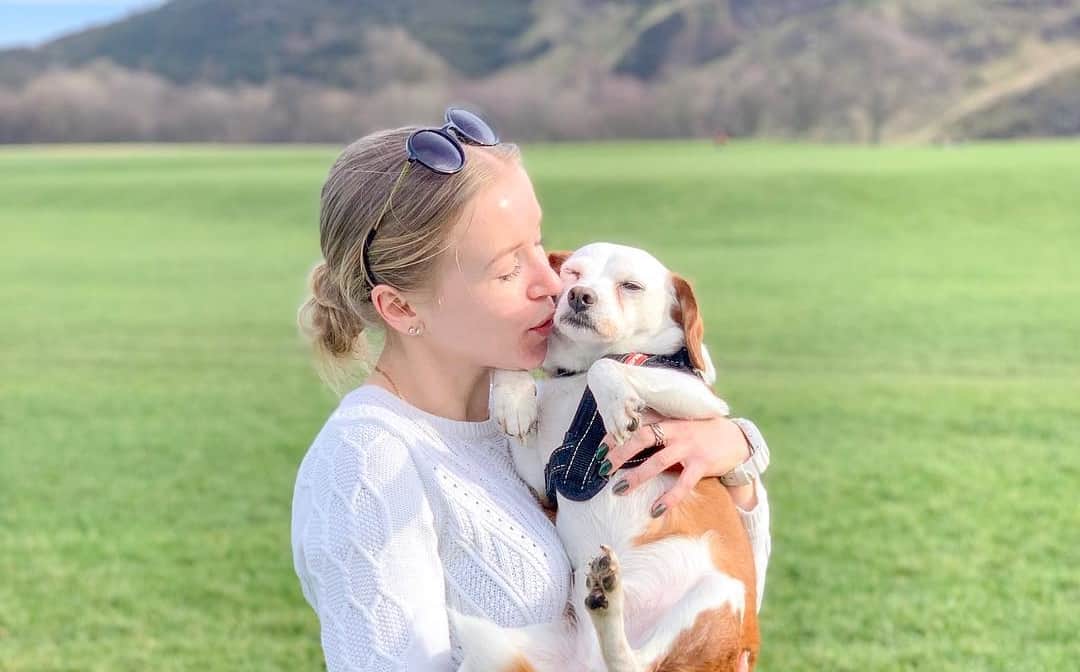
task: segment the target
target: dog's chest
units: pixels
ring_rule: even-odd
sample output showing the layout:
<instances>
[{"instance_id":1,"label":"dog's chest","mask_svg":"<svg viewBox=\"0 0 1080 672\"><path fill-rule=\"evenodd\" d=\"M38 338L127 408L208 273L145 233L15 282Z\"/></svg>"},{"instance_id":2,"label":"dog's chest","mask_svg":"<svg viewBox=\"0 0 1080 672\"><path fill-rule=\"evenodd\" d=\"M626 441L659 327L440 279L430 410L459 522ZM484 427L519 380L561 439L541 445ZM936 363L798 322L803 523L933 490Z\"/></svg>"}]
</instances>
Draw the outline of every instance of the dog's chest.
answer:
<instances>
[{"instance_id":1,"label":"dog's chest","mask_svg":"<svg viewBox=\"0 0 1080 672\"><path fill-rule=\"evenodd\" d=\"M632 539L643 532L651 519L648 512L654 502L675 479L663 473L627 495L617 496L611 492L614 483L620 479L623 471L615 473L601 491L589 500L575 501L559 495L557 528L574 566L597 555L600 543L607 543L617 550L628 549L632 544ZM536 443L529 452L540 458L527 469L531 472L525 480L542 494L544 483L543 468L554 449L562 443L586 387L586 374L548 379L541 382L538 393L540 411L536 435Z\"/></svg>"},{"instance_id":2,"label":"dog's chest","mask_svg":"<svg viewBox=\"0 0 1080 672\"><path fill-rule=\"evenodd\" d=\"M646 531L652 519L649 512L655 500L674 484L678 478L669 473L661 473L637 487L634 491L621 495L615 495L612 491L613 485L623 476L620 470L614 474L608 484L596 495L589 500L577 501L558 495L559 512L556 521L557 530L573 566L577 568L598 554L602 543L610 546L618 553L624 553L636 547L634 540Z\"/></svg>"},{"instance_id":3,"label":"dog's chest","mask_svg":"<svg viewBox=\"0 0 1080 672\"><path fill-rule=\"evenodd\" d=\"M669 474L662 474L649 480L628 494L615 496L611 490L627 471L621 470L614 473L606 485L592 498L582 501L574 501L559 495L557 529L574 567L579 567L597 554L601 543L607 544L618 552L628 551L633 545L632 540L644 532L652 520L648 513L654 502L677 480ZM585 374L543 380L538 384L537 400L539 409L536 432L527 439L526 446L511 439L511 450L516 470L526 483L541 495L545 493L545 467L553 451L562 444L583 395L587 382Z\"/></svg>"},{"instance_id":4,"label":"dog's chest","mask_svg":"<svg viewBox=\"0 0 1080 672\"><path fill-rule=\"evenodd\" d=\"M511 451L516 471L536 493L543 496L546 490L545 467L551 454L562 442L567 429L583 393L586 383L586 375L550 379L539 382L537 390L538 417L536 432L528 437L524 445L517 440L511 438Z\"/></svg>"},{"instance_id":5,"label":"dog's chest","mask_svg":"<svg viewBox=\"0 0 1080 672\"><path fill-rule=\"evenodd\" d=\"M555 448L561 445L585 390L587 382L585 373L579 375L548 379L541 382L538 389L539 415L537 431L538 451L543 457L545 463Z\"/></svg>"}]
</instances>

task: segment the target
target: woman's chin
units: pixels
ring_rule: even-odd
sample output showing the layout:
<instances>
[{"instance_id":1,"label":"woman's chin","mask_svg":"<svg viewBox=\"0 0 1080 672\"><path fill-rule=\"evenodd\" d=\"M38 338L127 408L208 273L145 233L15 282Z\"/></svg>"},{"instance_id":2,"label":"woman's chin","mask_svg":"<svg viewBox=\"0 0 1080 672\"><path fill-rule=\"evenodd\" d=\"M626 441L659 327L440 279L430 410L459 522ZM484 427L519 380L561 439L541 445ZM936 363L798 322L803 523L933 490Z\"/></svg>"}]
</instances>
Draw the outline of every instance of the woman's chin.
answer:
<instances>
[{"instance_id":1,"label":"woman's chin","mask_svg":"<svg viewBox=\"0 0 1080 672\"><path fill-rule=\"evenodd\" d=\"M534 343L528 344L522 349L521 364L519 368L529 370L540 368L546 357L549 342L545 339L538 344Z\"/></svg>"}]
</instances>

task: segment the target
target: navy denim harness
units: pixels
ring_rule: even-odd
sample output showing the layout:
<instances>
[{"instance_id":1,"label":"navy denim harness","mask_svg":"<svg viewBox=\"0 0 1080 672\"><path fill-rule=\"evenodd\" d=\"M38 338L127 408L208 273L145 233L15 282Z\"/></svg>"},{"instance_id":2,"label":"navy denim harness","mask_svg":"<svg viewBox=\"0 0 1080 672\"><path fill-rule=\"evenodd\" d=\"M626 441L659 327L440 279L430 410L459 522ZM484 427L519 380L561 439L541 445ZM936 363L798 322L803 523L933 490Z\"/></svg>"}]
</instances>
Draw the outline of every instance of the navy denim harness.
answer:
<instances>
[{"instance_id":1,"label":"navy denim harness","mask_svg":"<svg viewBox=\"0 0 1080 672\"><path fill-rule=\"evenodd\" d=\"M606 431L598 410L595 398L590 389L586 386L574 417L561 445L553 452L545 468L545 491L550 506L557 507L556 492L571 500L582 501L590 499L603 489L610 477L599 475L599 467L603 460L596 460L596 452ZM610 355L604 357L628 364L642 366L656 366L684 370L701 378L701 373L692 367L688 351L685 347L671 355L649 355L638 353ZM638 466L658 451L656 446L643 449L619 468L632 468ZM575 375L575 372L566 372L559 370L555 376Z\"/></svg>"}]
</instances>

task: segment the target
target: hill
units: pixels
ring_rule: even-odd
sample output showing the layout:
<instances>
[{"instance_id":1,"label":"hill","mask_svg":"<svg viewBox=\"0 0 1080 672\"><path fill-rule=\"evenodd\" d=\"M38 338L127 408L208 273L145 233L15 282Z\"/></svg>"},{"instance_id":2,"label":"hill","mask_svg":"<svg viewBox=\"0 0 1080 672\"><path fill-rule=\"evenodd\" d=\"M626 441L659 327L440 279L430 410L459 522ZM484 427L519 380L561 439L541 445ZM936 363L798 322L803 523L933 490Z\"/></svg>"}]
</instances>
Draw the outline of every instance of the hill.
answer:
<instances>
[{"instance_id":1,"label":"hill","mask_svg":"<svg viewBox=\"0 0 1080 672\"><path fill-rule=\"evenodd\" d=\"M175 0L155 9L29 49L0 51L0 140L14 141L31 126L48 133L33 117L34 105L75 106L70 90L111 90L110 99L141 95L140 104L158 109L167 100L215 101L215 119L165 123L169 110L130 125L144 134L234 140L224 120L243 115L259 119L256 139L340 139L367 125L390 123L404 111L440 106L443 99L466 100L498 115L519 138L710 135L715 132L844 141L927 140L1080 134L1080 39L1080 0L1007 0L992 3L934 0L506 0L501 2L414 0L386 3L373 0ZM68 132L85 120L67 119Z\"/></svg>"}]
</instances>

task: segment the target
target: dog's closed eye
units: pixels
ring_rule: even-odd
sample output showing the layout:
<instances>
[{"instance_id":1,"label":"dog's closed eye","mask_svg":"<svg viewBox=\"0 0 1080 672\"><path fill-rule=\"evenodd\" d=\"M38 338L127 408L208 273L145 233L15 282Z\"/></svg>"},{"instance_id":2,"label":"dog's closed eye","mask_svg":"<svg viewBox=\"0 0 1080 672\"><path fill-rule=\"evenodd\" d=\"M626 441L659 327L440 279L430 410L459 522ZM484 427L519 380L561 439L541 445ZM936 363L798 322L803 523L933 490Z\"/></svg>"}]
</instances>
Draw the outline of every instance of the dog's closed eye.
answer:
<instances>
[{"instance_id":1,"label":"dog's closed eye","mask_svg":"<svg viewBox=\"0 0 1080 672\"><path fill-rule=\"evenodd\" d=\"M628 291L632 291L636 292L644 290L644 286L638 282L632 281L623 281L618 285L622 288Z\"/></svg>"}]
</instances>

